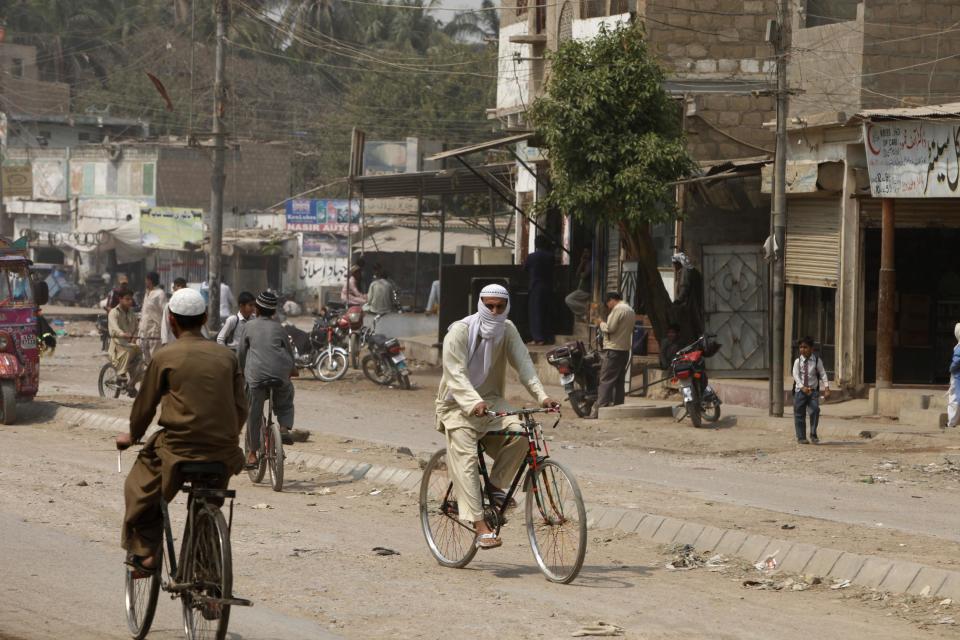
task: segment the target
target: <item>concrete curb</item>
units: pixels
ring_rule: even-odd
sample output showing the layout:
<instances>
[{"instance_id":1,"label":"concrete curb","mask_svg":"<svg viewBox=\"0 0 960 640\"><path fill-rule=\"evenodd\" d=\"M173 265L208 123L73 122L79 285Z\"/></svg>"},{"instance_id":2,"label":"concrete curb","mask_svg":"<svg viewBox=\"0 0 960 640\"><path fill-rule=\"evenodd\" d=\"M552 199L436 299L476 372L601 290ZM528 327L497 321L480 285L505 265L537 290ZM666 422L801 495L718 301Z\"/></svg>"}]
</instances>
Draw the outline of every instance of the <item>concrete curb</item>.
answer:
<instances>
[{"instance_id":1,"label":"concrete curb","mask_svg":"<svg viewBox=\"0 0 960 640\"><path fill-rule=\"evenodd\" d=\"M598 412L599 419L611 419L615 420L645 418L673 417L673 404L666 406L662 405L646 404L642 405L636 404L625 404L612 406L601 407Z\"/></svg>"},{"instance_id":2,"label":"concrete curb","mask_svg":"<svg viewBox=\"0 0 960 640\"><path fill-rule=\"evenodd\" d=\"M782 570L792 573L816 575L837 580L850 580L853 584L886 592L960 599L960 573L907 561L860 555L800 542L794 542L647 513L637 510L595 505L587 508L588 529L615 529L663 544L688 544L704 552L711 552L738 557L753 564L773 555ZM379 484L395 486L404 491L417 491L422 477L421 471L360 462L356 460L329 457L290 448L287 452L287 460L300 466ZM83 426L116 433L128 429L128 420L88 411L59 406L56 411L57 417Z\"/></svg>"}]
</instances>

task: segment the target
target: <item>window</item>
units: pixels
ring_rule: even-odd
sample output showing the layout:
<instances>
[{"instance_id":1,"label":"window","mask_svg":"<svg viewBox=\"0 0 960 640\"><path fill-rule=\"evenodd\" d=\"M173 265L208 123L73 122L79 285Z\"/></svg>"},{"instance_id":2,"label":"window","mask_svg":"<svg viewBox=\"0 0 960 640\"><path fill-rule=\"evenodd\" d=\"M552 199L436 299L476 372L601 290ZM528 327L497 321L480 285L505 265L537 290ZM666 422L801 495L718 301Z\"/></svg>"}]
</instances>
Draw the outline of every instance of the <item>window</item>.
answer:
<instances>
[{"instance_id":1,"label":"window","mask_svg":"<svg viewBox=\"0 0 960 640\"><path fill-rule=\"evenodd\" d=\"M610 0L610 15L619 15L630 12L635 10L635 0Z\"/></svg>"},{"instance_id":2,"label":"window","mask_svg":"<svg viewBox=\"0 0 960 640\"><path fill-rule=\"evenodd\" d=\"M517 0L516 9L516 13L518 16L525 15L528 11L528 0Z\"/></svg>"},{"instance_id":3,"label":"window","mask_svg":"<svg viewBox=\"0 0 960 640\"><path fill-rule=\"evenodd\" d=\"M19 58L12 58L11 67L10 73L12 77L17 78L22 78L23 76L24 65L23 64L23 59Z\"/></svg>"},{"instance_id":4,"label":"window","mask_svg":"<svg viewBox=\"0 0 960 640\"><path fill-rule=\"evenodd\" d=\"M580 18L583 19L589 18L602 17L606 15L607 4L606 0L581 0Z\"/></svg>"},{"instance_id":5,"label":"window","mask_svg":"<svg viewBox=\"0 0 960 640\"><path fill-rule=\"evenodd\" d=\"M857 8L862 0L807 0L806 4L805 27L814 27L855 20L857 16Z\"/></svg>"},{"instance_id":6,"label":"window","mask_svg":"<svg viewBox=\"0 0 960 640\"><path fill-rule=\"evenodd\" d=\"M546 32L547 11L546 0L535 0L536 3L535 8L535 21L534 30L536 34L540 34Z\"/></svg>"}]
</instances>

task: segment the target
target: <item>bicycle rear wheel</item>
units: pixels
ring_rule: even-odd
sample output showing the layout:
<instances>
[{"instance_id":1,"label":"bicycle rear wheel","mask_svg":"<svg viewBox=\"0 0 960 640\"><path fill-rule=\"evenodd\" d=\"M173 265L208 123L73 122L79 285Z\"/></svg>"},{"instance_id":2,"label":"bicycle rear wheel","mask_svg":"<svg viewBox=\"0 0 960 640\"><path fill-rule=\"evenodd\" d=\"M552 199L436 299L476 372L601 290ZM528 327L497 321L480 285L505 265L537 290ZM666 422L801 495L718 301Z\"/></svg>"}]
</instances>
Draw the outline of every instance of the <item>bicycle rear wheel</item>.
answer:
<instances>
[{"instance_id":1,"label":"bicycle rear wheel","mask_svg":"<svg viewBox=\"0 0 960 640\"><path fill-rule=\"evenodd\" d=\"M477 551L474 543L476 534L472 525L459 521L457 503L447 465L446 449L436 451L425 467L421 481L419 507L422 530L431 553L442 566L457 568L465 567L473 558Z\"/></svg>"},{"instance_id":2,"label":"bicycle rear wheel","mask_svg":"<svg viewBox=\"0 0 960 640\"><path fill-rule=\"evenodd\" d=\"M194 586L182 593L181 598L185 635L188 640L222 640L226 637L231 606L221 601L232 598L232 561L229 531L224 516L218 508L209 505L205 505L198 508L194 516L192 533L190 537L190 548L184 555L180 581Z\"/></svg>"},{"instance_id":3,"label":"bicycle rear wheel","mask_svg":"<svg viewBox=\"0 0 960 640\"><path fill-rule=\"evenodd\" d=\"M256 467L247 470L249 478L254 483L260 483L263 479L265 475L267 467L267 461L266 456L262 455L262 451L258 451L258 462ZM245 432L244 437L244 450L245 460L248 459L250 450L248 440L248 436ZM261 420L261 434L266 428L266 420ZM261 441L264 437L261 435Z\"/></svg>"},{"instance_id":4,"label":"bicycle rear wheel","mask_svg":"<svg viewBox=\"0 0 960 640\"><path fill-rule=\"evenodd\" d=\"M266 459L270 470L272 487L274 491L282 491L284 471L284 464L285 456L278 423L271 423L264 430Z\"/></svg>"},{"instance_id":5,"label":"bicycle rear wheel","mask_svg":"<svg viewBox=\"0 0 960 640\"><path fill-rule=\"evenodd\" d=\"M583 565L587 540L586 512L581 493L574 477L563 465L551 460L544 460L535 472L531 472L525 507L526 522L529 541L536 561L540 569L549 581L566 584L575 579Z\"/></svg>"},{"instance_id":6,"label":"bicycle rear wheel","mask_svg":"<svg viewBox=\"0 0 960 640\"><path fill-rule=\"evenodd\" d=\"M160 572L163 566L162 548L159 557L158 570L148 577L135 577L135 571L131 566L126 566L125 581L125 600L127 624L132 637L136 640L141 640L146 637L151 627L156 609L160 584Z\"/></svg>"}]
</instances>

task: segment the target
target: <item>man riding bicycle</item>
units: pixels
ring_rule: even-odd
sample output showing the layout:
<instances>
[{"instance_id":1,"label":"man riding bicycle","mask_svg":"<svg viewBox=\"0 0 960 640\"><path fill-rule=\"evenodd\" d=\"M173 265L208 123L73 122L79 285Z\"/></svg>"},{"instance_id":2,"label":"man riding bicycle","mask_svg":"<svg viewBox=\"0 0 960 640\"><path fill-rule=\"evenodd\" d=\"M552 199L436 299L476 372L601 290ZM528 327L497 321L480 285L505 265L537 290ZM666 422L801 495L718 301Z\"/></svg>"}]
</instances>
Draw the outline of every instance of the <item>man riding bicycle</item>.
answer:
<instances>
[{"instance_id":1,"label":"man riding bicycle","mask_svg":"<svg viewBox=\"0 0 960 640\"><path fill-rule=\"evenodd\" d=\"M473 523L476 529L475 545L482 550L502 546L502 541L484 520L477 448L478 442L482 442L486 453L496 460L489 476L494 487L494 499L503 503L505 492L528 452L528 440L516 437L485 437L488 432L519 428L521 421L516 417L497 419L486 416L487 410L502 411L510 409L505 400L506 366L508 362L517 372L524 387L544 407L558 406L545 392L537 376L531 359L517 329L507 318L510 307L508 290L499 285L489 285L481 290L478 312L451 324L443 342L443 374L436 402L437 428L446 435L448 464L456 495L459 519Z\"/></svg>"},{"instance_id":2,"label":"man riding bicycle","mask_svg":"<svg viewBox=\"0 0 960 640\"><path fill-rule=\"evenodd\" d=\"M243 454L239 446L239 435L248 410L243 377L232 351L203 338L201 330L206 321L206 306L199 292L186 288L178 291L171 297L168 313L177 340L157 351L147 368L141 389L131 411L129 432L115 437L118 449L126 449L144 436L153 419L157 406L162 406L158 423L163 429L154 434L142 448L125 482L124 493L126 507L122 532L122 547L128 551L128 564L147 574L157 569L157 553L161 545L163 522L161 500L171 501L184 483L176 466L183 462L222 462L231 476L243 469ZM226 488L228 475L221 488Z\"/></svg>"},{"instance_id":3,"label":"man riding bicycle","mask_svg":"<svg viewBox=\"0 0 960 640\"><path fill-rule=\"evenodd\" d=\"M127 384L130 396L135 396L135 386L138 381L140 369L139 365L142 358L141 350L134 342L138 327L137 314L133 311L134 301L132 290L122 290L118 297L118 304L108 313L108 330L111 340L108 351L108 356L118 375L118 382Z\"/></svg>"},{"instance_id":4,"label":"man riding bicycle","mask_svg":"<svg viewBox=\"0 0 960 640\"><path fill-rule=\"evenodd\" d=\"M272 406L280 429L283 444L294 444L290 432L294 422L294 388L289 379L295 370L293 352L286 332L275 316L278 303L277 295L270 291L264 291L256 298L257 317L248 321L238 329L238 356L248 387L250 404L247 423L248 465L257 465L263 405L273 386Z\"/></svg>"}]
</instances>

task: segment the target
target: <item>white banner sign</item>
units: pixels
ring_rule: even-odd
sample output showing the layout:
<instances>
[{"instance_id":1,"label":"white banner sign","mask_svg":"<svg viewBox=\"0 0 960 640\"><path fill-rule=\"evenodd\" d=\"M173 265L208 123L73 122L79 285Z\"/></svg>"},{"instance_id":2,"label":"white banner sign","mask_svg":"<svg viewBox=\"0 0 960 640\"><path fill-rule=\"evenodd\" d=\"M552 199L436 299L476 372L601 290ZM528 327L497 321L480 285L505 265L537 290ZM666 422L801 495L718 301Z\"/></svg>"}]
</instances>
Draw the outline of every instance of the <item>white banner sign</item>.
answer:
<instances>
[{"instance_id":1,"label":"white banner sign","mask_svg":"<svg viewBox=\"0 0 960 640\"><path fill-rule=\"evenodd\" d=\"M864 137L872 196L883 198L931 198L960 197L960 121L939 122L912 120L869 123L864 124Z\"/></svg>"}]
</instances>

